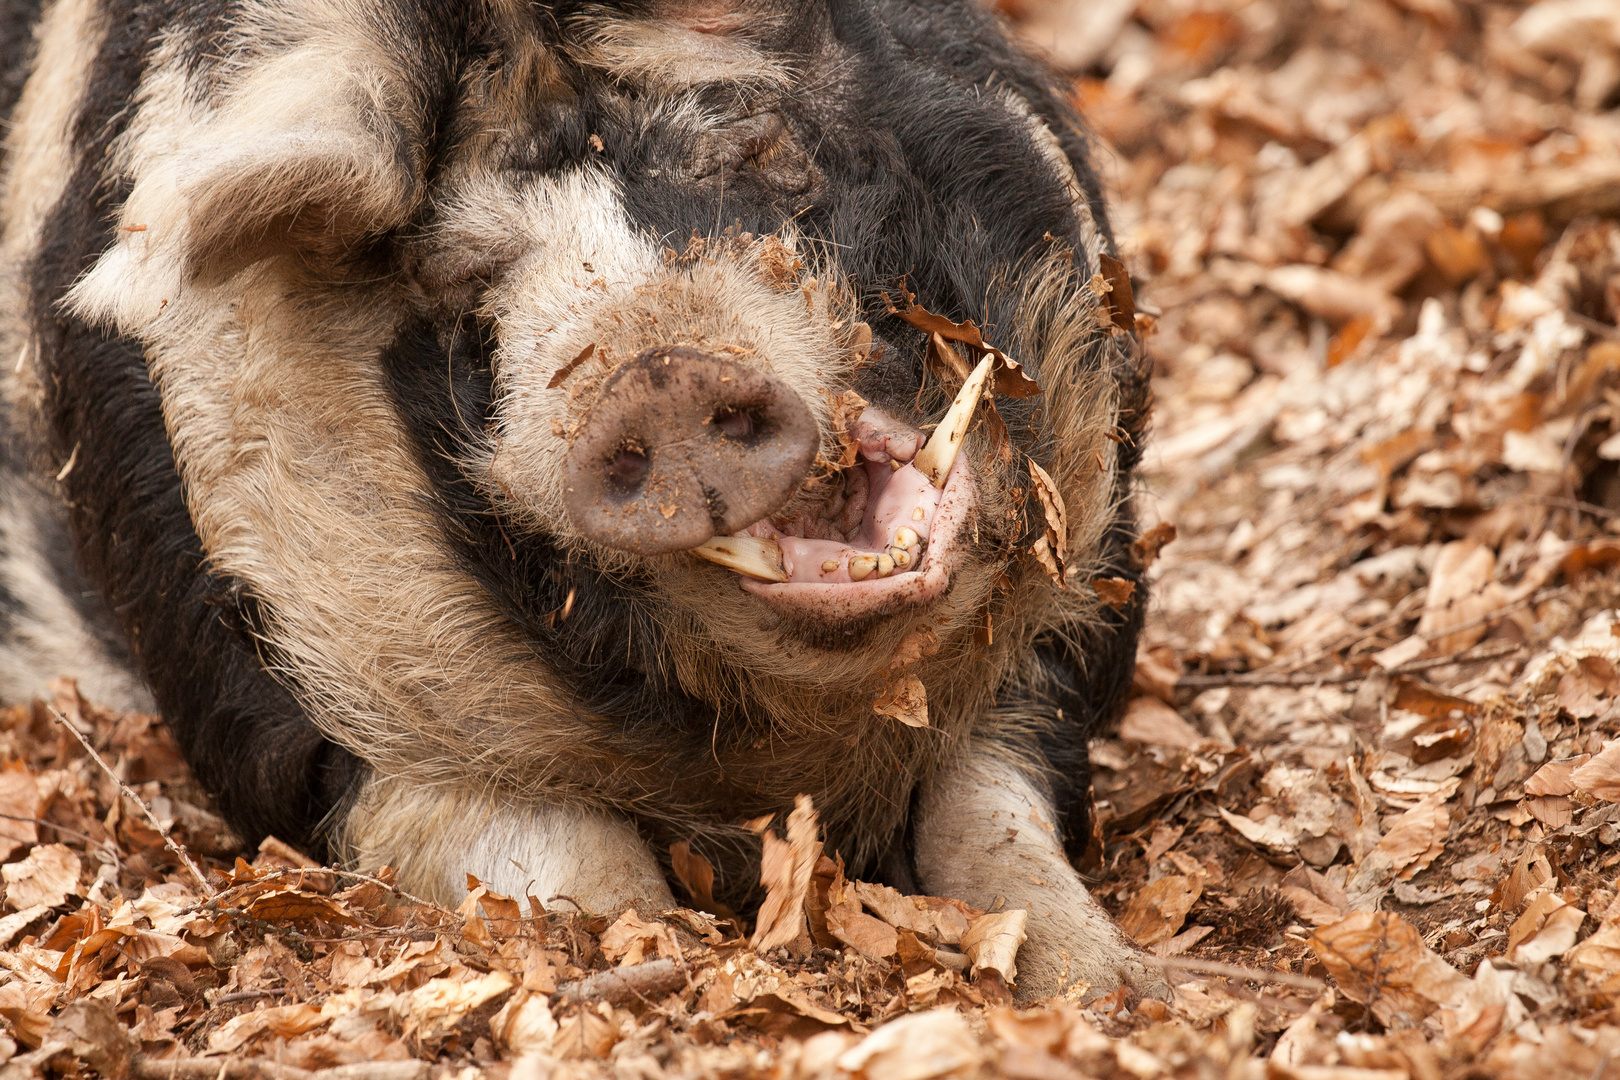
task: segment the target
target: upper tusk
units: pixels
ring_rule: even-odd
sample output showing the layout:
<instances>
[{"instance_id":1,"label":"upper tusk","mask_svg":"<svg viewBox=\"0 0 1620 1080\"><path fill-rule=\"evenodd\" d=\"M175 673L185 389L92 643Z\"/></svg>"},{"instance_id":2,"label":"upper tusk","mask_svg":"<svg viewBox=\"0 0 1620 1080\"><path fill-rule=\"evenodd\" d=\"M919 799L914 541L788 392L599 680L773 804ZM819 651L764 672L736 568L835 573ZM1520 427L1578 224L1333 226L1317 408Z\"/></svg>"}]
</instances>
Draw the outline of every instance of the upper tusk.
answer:
<instances>
[{"instance_id":1,"label":"upper tusk","mask_svg":"<svg viewBox=\"0 0 1620 1080\"><path fill-rule=\"evenodd\" d=\"M947 477L964 441L993 366L993 355L986 355L971 373L933 434L912 461L912 465L921 472L938 488L944 488Z\"/></svg>"},{"instance_id":2,"label":"upper tusk","mask_svg":"<svg viewBox=\"0 0 1620 1080\"><path fill-rule=\"evenodd\" d=\"M780 547L775 540L750 537L726 537L714 537L690 551L694 555L759 580L780 583L788 582L789 578L784 569Z\"/></svg>"}]
</instances>

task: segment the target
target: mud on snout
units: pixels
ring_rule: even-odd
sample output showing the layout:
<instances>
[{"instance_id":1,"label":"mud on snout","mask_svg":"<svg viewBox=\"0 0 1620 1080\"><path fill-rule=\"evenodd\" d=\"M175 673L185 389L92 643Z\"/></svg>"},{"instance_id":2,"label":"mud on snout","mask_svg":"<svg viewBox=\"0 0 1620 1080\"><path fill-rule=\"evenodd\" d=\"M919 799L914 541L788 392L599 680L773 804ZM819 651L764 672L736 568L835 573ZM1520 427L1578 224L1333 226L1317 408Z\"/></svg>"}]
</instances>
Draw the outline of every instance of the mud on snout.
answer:
<instances>
[{"instance_id":1,"label":"mud on snout","mask_svg":"<svg viewBox=\"0 0 1620 1080\"><path fill-rule=\"evenodd\" d=\"M980 386L969 387L940 430L955 426L955 436L929 436L849 389L873 357L872 333L834 271L810 272L802 255L780 238L732 234L713 241L693 239L686 252L642 252L640 261L616 254L622 276L599 273L607 261L599 251L578 252L565 289L557 288L558 265L531 266L507 300L498 373L498 430L486 469L496 498L519 517L590 552L603 566L628 570L650 558L705 559L733 571L730 581L790 616L843 620L924 604L945 589L956 556L951 541L970 513L974 489L971 471L957 458ZM514 322L549 323L526 352Z\"/></svg>"}]
</instances>

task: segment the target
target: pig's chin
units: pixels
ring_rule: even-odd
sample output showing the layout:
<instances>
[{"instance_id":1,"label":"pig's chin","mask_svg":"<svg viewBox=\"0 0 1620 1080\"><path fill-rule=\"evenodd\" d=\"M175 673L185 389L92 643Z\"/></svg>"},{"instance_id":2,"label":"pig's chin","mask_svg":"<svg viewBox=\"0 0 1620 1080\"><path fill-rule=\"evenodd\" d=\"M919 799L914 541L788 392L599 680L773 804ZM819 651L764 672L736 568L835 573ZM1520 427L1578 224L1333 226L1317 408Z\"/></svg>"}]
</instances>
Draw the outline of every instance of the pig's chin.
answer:
<instances>
[{"instance_id":1,"label":"pig's chin","mask_svg":"<svg viewBox=\"0 0 1620 1080\"><path fill-rule=\"evenodd\" d=\"M848 541L791 536L766 519L735 535L774 539L780 548L786 583L763 582L740 575L743 589L785 614L837 623L924 606L944 594L961 560L962 534L970 519L977 493L967 453L958 455L943 489L936 488L909 462L895 470L886 462L861 461L868 479L867 501L858 527Z\"/></svg>"}]
</instances>

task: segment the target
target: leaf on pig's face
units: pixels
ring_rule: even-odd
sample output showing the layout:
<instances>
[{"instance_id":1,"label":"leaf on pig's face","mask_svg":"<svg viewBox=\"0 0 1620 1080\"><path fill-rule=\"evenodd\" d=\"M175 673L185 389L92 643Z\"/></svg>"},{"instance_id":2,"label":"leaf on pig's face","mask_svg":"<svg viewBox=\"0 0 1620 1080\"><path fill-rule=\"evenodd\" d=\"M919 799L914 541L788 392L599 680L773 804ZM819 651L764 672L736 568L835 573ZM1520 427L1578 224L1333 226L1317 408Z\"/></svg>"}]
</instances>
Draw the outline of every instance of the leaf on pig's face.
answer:
<instances>
[{"instance_id":1,"label":"leaf on pig's face","mask_svg":"<svg viewBox=\"0 0 1620 1080\"><path fill-rule=\"evenodd\" d=\"M1135 583L1125 579L1112 577L1095 578L1091 583L1094 591L1102 602L1117 611L1122 610L1130 604L1135 592Z\"/></svg>"},{"instance_id":2,"label":"leaf on pig's face","mask_svg":"<svg viewBox=\"0 0 1620 1080\"><path fill-rule=\"evenodd\" d=\"M1101 271L1093 280L1093 291L1097 293L1099 301L1106 305L1110 324L1119 332L1130 332L1135 329L1135 304L1129 274L1122 262L1105 253L1099 253ZM1096 278L1102 279L1100 284Z\"/></svg>"},{"instance_id":3,"label":"leaf on pig's face","mask_svg":"<svg viewBox=\"0 0 1620 1080\"><path fill-rule=\"evenodd\" d=\"M554 389L561 385L577 368L588 360L596 352L596 344L592 343L585 346L583 350L572 359L559 368L547 384L547 389Z\"/></svg>"},{"instance_id":4,"label":"leaf on pig's face","mask_svg":"<svg viewBox=\"0 0 1620 1080\"><path fill-rule=\"evenodd\" d=\"M1068 541L1066 508L1061 493L1052 477L1032 458L1028 463L1035 493L1041 505L1045 523L1044 534L1033 544L1032 553L1059 589L1065 588L1065 564Z\"/></svg>"},{"instance_id":5,"label":"leaf on pig's face","mask_svg":"<svg viewBox=\"0 0 1620 1080\"><path fill-rule=\"evenodd\" d=\"M994 382L995 392L1011 398L1024 398L1041 394L1040 384L1023 371L1022 365L985 340L976 324L971 320L957 323L917 305L910 294L902 291L906 308L897 308L887 296L883 297L888 311L914 327L930 335L931 341L936 336L946 342L959 342L995 357ZM941 357L938 362L949 365L949 358Z\"/></svg>"},{"instance_id":6,"label":"leaf on pig's face","mask_svg":"<svg viewBox=\"0 0 1620 1080\"><path fill-rule=\"evenodd\" d=\"M870 403L853 390L847 389L835 394L827 395L830 411L830 424L840 445L840 454L834 466L841 470L853 466L859 458L860 442L850 434L854 424Z\"/></svg>"},{"instance_id":7,"label":"leaf on pig's face","mask_svg":"<svg viewBox=\"0 0 1620 1080\"><path fill-rule=\"evenodd\" d=\"M925 686L916 675L904 675L885 686L873 703L875 713L895 719L908 726L921 728L929 726L927 695Z\"/></svg>"}]
</instances>

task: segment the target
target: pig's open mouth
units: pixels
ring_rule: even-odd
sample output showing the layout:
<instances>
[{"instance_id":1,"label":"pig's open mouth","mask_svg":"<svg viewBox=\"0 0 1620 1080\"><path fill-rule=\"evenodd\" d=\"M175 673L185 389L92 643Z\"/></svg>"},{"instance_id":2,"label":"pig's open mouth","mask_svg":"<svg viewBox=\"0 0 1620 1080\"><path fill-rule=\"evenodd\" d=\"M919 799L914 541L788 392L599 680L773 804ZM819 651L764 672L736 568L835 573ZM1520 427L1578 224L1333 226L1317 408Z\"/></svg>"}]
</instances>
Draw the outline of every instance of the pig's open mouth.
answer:
<instances>
[{"instance_id":1,"label":"pig's open mouth","mask_svg":"<svg viewBox=\"0 0 1620 1080\"><path fill-rule=\"evenodd\" d=\"M942 594L959 560L958 537L976 501L973 474L961 447L990 370L988 358L968 381L926 445L920 433L871 408L851 428L859 448L859 460L847 471L843 489L820 513L762 520L728 537L716 537L692 552L740 573L744 589L777 606L832 619L846 619L897 606L917 606Z\"/></svg>"}]
</instances>

